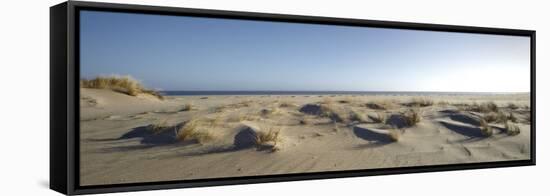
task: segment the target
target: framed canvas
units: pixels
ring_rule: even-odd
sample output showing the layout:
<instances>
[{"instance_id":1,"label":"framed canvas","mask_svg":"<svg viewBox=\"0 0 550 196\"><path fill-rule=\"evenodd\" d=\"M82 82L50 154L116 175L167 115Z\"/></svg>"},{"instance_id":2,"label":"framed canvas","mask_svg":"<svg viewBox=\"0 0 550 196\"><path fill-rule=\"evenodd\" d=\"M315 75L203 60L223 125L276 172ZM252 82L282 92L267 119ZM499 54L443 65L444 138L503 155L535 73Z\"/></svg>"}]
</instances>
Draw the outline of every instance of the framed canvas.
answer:
<instances>
[{"instance_id":1,"label":"framed canvas","mask_svg":"<svg viewBox=\"0 0 550 196\"><path fill-rule=\"evenodd\" d=\"M51 123L50 132L50 189L66 194L83 194L301 180L535 165L535 31L525 30L398 22L166 7L70 1L50 8Z\"/></svg>"}]
</instances>

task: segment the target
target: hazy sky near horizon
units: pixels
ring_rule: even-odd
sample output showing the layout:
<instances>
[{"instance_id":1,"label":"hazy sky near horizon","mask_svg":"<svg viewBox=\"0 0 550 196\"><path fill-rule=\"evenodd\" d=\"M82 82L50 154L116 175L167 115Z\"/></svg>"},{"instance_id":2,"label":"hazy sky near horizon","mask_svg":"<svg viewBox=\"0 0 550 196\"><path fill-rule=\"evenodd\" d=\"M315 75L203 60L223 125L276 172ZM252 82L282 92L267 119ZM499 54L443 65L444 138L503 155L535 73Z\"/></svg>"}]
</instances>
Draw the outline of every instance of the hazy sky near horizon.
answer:
<instances>
[{"instance_id":1,"label":"hazy sky near horizon","mask_svg":"<svg viewBox=\"0 0 550 196\"><path fill-rule=\"evenodd\" d=\"M269 90L354 91L425 91L480 92L530 92L530 41L527 37L391 29L288 23L139 14L81 11L80 20L80 65L82 78L91 78L101 75L130 75L141 81L147 87L162 90Z\"/></svg>"}]
</instances>

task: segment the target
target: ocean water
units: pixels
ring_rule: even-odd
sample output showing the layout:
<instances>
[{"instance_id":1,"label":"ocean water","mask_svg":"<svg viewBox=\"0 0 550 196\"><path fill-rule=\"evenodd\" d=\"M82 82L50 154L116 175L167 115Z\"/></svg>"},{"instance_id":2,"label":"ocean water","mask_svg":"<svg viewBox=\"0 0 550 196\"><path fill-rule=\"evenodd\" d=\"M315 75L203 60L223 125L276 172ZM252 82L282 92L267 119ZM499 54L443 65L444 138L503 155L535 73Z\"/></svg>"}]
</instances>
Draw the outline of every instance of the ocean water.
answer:
<instances>
[{"instance_id":1,"label":"ocean water","mask_svg":"<svg viewBox=\"0 0 550 196\"><path fill-rule=\"evenodd\" d=\"M161 91L162 94L168 96L205 96L228 95L391 95L400 96L404 95L415 96L445 95L488 95L511 94L509 93L487 92L422 92L418 91L414 92L410 91Z\"/></svg>"}]
</instances>

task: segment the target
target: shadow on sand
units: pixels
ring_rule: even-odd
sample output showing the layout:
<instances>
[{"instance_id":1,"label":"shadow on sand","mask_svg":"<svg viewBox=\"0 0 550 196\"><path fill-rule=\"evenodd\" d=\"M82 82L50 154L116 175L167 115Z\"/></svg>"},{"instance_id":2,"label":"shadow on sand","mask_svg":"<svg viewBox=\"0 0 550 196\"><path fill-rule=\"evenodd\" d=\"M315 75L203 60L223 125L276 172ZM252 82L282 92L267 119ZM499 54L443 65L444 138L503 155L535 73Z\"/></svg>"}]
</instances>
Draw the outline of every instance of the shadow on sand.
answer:
<instances>
[{"instance_id":1,"label":"shadow on sand","mask_svg":"<svg viewBox=\"0 0 550 196\"><path fill-rule=\"evenodd\" d=\"M182 142L177 139L176 134L176 130L182 126L183 124L178 125L169 127L156 133L152 132L150 126L142 126L133 128L129 131L121 136L117 138L105 139L94 139L88 141L123 141L129 139L140 138L140 144L136 145L124 146L120 146L110 147L102 149L103 152L122 152L140 150L148 149L156 147L165 146L184 146L196 143L196 141L188 141Z\"/></svg>"},{"instance_id":2,"label":"shadow on sand","mask_svg":"<svg viewBox=\"0 0 550 196\"><path fill-rule=\"evenodd\" d=\"M360 146L364 147L373 147L385 145L394 142L388 134L382 133L373 129L366 128L355 126L353 128L353 133L358 137L364 140L369 141L369 144L363 145Z\"/></svg>"},{"instance_id":3,"label":"shadow on sand","mask_svg":"<svg viewBox=\"0 0 550 196\"><path fill-rule=\"evenodd\" d=\"M439 123L448 129L454 132L462 135L466 137L466 139L460 140L456 142L473 142L483 140L488 138L492 136L486 136L481 133L481 129L477 127L474 127L456 124L451 123L443 121L439 121L441 122ZM494 127L492 127L494 132L495 129L499 129L500 128Z\"/></svg>"},{"instance_id":4,"label":"shadow on sand","mask_svg":"<svg viewBox=\"0 0 550 196\"><path fill-rule=\"evenodd\" d=\"M448 115L451 120L456 121L474 126L478 127L482 124L480 124L480 120L475 117L463 114L456 113L454 114L450 114Z\"/></svg>"}]
</instances>

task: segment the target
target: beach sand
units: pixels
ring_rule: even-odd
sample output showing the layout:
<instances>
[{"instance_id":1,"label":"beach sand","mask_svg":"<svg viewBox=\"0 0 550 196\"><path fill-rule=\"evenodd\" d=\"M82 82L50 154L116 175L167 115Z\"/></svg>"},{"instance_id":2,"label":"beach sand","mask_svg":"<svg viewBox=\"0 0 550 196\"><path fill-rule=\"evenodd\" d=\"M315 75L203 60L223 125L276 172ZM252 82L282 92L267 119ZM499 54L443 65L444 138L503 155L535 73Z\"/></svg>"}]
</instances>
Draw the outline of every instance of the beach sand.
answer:
<instances>
[{"instance_id":1,"label":"beach sand","mask_svg":"<svg viewBox=\"0 0 550 196\"><path fill-rule=\"evenodd\" d=\"M383 168L530 159L530 109L529 94L469 95L441 95L421 96L399 95L316 95L192 96L168 96L163 100L143 94L136 96L131 96L104 89L91 89L81 88L80 141L80 185L94 185L180 180L263 175ZM493 102L498 106L497 110L506 117L508 122L521 128L519 134L508 134L502 121L489 122L493 134L489 136L482 134L480 121L498 112L476 111L474 103L481 105L487 102ZM195 123L194 130L205 134L178 139L178 134L190 121ZM266 134L267 130L280 131L276 139L260 144L254 143L261 133ZM410 125L405 117L412 109L422 118L417 124ZM433 101L424 106L410 103L415 101ZM152 124L162 125L156 130Z\"/></svg>"}]
</instances>

